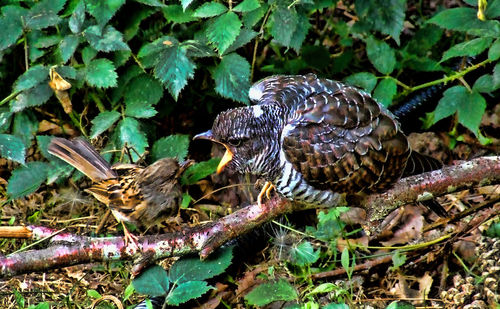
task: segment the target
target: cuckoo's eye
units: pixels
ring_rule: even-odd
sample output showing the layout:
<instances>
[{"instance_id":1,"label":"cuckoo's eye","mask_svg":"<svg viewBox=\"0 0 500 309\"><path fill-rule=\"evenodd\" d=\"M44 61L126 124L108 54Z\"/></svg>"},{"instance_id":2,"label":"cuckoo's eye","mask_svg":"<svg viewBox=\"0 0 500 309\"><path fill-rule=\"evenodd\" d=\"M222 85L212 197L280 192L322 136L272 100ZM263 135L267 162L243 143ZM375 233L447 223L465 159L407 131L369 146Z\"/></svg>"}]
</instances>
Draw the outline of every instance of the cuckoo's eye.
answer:
<instances>
[{"instance_id":1,"label":"cuckoo's eye","mask_svg":"<svg viewBox=\"0 0 500 309\"><path fill-rule=\"evenodd\" d=\"M242 144L243 140L243 139L232 138L227 141L228 144L234 147L238 147Z\"/></svg>"}]
</instances>

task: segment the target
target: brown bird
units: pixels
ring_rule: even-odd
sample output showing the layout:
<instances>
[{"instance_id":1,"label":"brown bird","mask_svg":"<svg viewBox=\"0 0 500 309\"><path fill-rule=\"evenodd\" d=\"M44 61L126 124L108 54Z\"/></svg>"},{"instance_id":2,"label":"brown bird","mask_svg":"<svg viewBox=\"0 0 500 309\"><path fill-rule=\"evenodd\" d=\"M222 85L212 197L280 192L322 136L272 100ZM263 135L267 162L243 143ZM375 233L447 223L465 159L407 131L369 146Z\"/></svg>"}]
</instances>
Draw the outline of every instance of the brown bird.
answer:
<instances>
[{"instance_id":1,"label":"brown bird","mask_svg":"<svg viewBox=\"0 0 500 309\"><path fill-rule=\"evenodd\" d=\"M394 116L368 94L356 88L331 80L318 78L313 74L293 76L272 76L254 84L249 91L249 97L257 105L232 109L218 115L211 130L197 135L193 139L206 139L223 145L227 149L217 169L221 171L225 167L244 173L252 173L268 181L259 195L259 204L264 193L273 186L285 197L302 203L328 206L337 204L339 193L350 195L386 190L402 176L439 168L441 164L436 160L412 151L407 140Z\"/></svg>"},{"instance_id":2,"label":"brown bird","mask_svg":"<svg viewBox=\"0 0 500 309\"><path fill-rule=\"evenodd\" d=\"M116 164L112 166L84 139L78 138L71 140L56 137L52 139L48 147L49 153L67 162L91 179L94 183L91 187L85 190L90 193L98 200L107 205L116 219L120 222L126 221L147 227L154 225L167 217L175 215L178 211L182 196L181 186L179 182L180 176L193 162L188 160L179 165L176 159L172 158L161 159L146 167L142 167L134 164ZM136 239L123 224L126 241L132 241L136 244Z\"/></svg>"}]
</instances>

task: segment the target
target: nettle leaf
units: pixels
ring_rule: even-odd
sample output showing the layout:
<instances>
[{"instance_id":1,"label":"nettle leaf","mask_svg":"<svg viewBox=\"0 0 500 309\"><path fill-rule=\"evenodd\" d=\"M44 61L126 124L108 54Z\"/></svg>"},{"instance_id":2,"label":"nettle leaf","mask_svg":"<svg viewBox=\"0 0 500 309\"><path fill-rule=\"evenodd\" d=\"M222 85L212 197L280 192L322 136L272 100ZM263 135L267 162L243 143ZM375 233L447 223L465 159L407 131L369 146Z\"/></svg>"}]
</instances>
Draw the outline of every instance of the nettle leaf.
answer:
<instances>
[{"instance_id":1,"label":"nettle leaf","mask_svg":"<svg viewBox=\"0 0 500 309\"><path fill-rule=\"evenodd\" d=\"M79 37L75 35L66 35L60 43L58 47L62 59L62 63L66 63L73 55L77 48L79 44Z\"/></svg>"},{"instance_id":2,"label":"nettle leaf","mask_svg":"<svg viewBox=\"0 0 500 309\"><path fill-rule=\"evenodd\" d=\"M488 52L488 59L492 61L495 61L499 59L500 57L500 39L497 39L491 46Z\"/></svg>"},{"instance_id":3,"label":"nettle leaf","mask_svg":"<svg viewBox=\"0 0 500 309\"><path fill-rule=\"evenodd\" d=\"M91 26L87 28L84 32L84 36L92 47L99 51L103 51L106 52L123 50L128 52L130 49L127 44L123 41L123 37L122 33L118 31L113 27L108 25L101 31L100 26Z\"/></svg>"},{"instance_id":4,"label":"nettle leaf","mask_svg":"<svg viewBox=\"0 0 500 309\"><path fill-rule=\"evenodd\" d=\"M304 13L301 13L297 15L298 19L297 27L296 28L292 35L290 42L290 47L292 47L298 54L299 52L307 34L311 26L308 16Z\"/></svg>"},{"instance_id":5,"label":"nettle leaf","mask_svg":"<svg viewBox=\"0 0 500 309\"><path fill-rule=\"evenodd\" d=\"M26 111L16 113L14 117L13 125L12 130L12 134L22 139L24 144L27 148L31 146L31 141L33 140L34 136L38 129L39 124L37 118L31 110L24 110Z\"/></svg>"},{"instance_id":6,"label":"nettle leaf","mask_svg":"<svg viewBox=\"0 0 500 309\"><path fill-rule=\"evenodd\" d=\"M189 167L183 174L181 180L181 184L186 185L192 185L196 183L200 180L214 173L220 161L220 158L212 158L211 160L199 162Z\"/></svg>"},{"instance_id":7,"label":"nettle leaf","mask_svg":"<svg viewBox=\"0 0 500 309\"><path fill-rule=\"evenodd\" d=\"M249 43L252 39L256 37L258 33L254 31L251 29L246 28L242 28L239 35L238 36L234 42L226 49L225 54L228 54Z\"/></svg>"},{"instance_id":8,"label":"nettle leaf","mask_svg":"<svg viewBox=\"0 0 500 309\"><path fill-rule=\"evenodd\" d=\"M72 33L79 33L82 31L82 27L85 20L85 5L84 0L80 0L79 2L74 9L68 21L68 24L70 29Z\"/></svg>"},{"instance_id":9,"label":"nettle leaf","mask_svg":"<svg viewBox=\"0 0 500 309\"><path fill-rule=\"evenodd\" d=\"M54 94L52 90L47 83L43 83L24 91L17 95L14 100L10 101L11 112L18 112L23 110L28 107L39 106L47 102L49 98Z\"/></svg>"},{"instance_id":10,"label":"nettle leaf","mask_svg":"<svg viewBox=\"0 0 500 309\"><path fill-rule=\"evenodd\" d=\"M29 70L25 72L20 76L18 78L14 84L14 91L18 92L32 88L42 83L48 82L49 76L49 68L45 66L41 65L35 65L37 66L32 66Z\"/></svg>"},{"instance_id":11,"label":"nettle leaf","mask_svg":"<svg viewBox=\"0 0 500 309\"><path fill-rule=\"evenodd\" d=\"M175 157L179 162L183 162L185 160L188 153L188 150L190 139L188 135L179 134L172 135L158 139L153 145L152 150L152 158L154 162L160 159L169 157L171 158Z\"/></svg>"},{"instance_id":12,"label":"nettle leaf","mask_svg":"<svg viewBox=\"0 0 500 309\"><path fill-rule=\"evenodd\" d=\"M443 97L439 102L434 113L434 123L438 122L438 121L454 114L458 112L458 121L477 136L479 136L479 126L486 107L486 101L477 91L470 92L463 86L455 86L448 89L444 92Z\"/></svg>"},{"instance_id":13,"label":"nettle leaf","mask_svg":"<svg viewBox=\"0 0 500 309\"><path fill-rule=\"evenodd\" d=\"M148 146L148 142L146 136L140 127L140 123L134 118L127 117L120 121L117 128L118 136L118 147L122 148L126 145L135 149L135 151L131 151L131 154L134 161L138 160L145 152Z\"/></svg>"},{"instance_id":14,"label":"nettle leaf","mask_svg":"<svg viewBox=\"0 0 500 309\"><path fill-rule=\"evenodd\" d=\"M49 164L44 162L32 161L34 162L29 162L24 166L19 167L13 171L11 176L8 181L7 189L7 193L10 197L14 199L26 196L27 195L36 191L42 183L46 181Z\"/></svg>"},{"instance_id":15,"label":"nettle leaf","mask_svg":"<svg viewBox=\"0 0 500 309\"><path fill-rule=\"evenodd\" d=\"M373 97L380 103L384 106L387 107L391 105L393 97L397 92L397 85L395 80L390 78L386 78L386 79L381 80L375 89L373 93Z\"/></svg>"},{"instance_id":16,"label":"nettle leaf","mask_svg":"<svg viewBox=\"0 0 500 309\"><path fill-rule=\"evenodd\" d=\"M270 28L270 32L276 42L286 47L290 47L292 37L297 27L299 21L297 13L294 7L289 8L286 6L278 6L272 13L268 25Z\"/></svg>"},{"instance_id":17,"label":"nettle leaf","mask_svg":"<svg viewBox=\"0 0 500 309\"><path fill-rule=\"evenodd\" d=\"M383 74L389 74L393 71L396 64L395 52L387 43L378 40L370 36L366 41L366 47L367 55L370 61L379 72Z\"/></svg>"},{"instance_id":18,"label":"nettle leaf","mask_svg":"<svg viewBox=\"0 0 500 309\"><path fill-rule=\"evenodd\" d=\"M67 0L44 0L35 4L29 11L25 19L26 26L31 29L41 29L58 24L62 19L56 14L62 10Z\"/></svg>"},{"instance_id":19,"label":"nettle leaf","mask_svg":"<svg viewBox=\"0 0 500 309\"><path fill-rule=\"evenodd\" d=\"M478 38L468 41L457 44L453 46L448 50L444 54L442 57L441 62L445 61L451 58L461 56L475 56L479 54L489 47L492 42L492 38L489 38Z\"/></svg>"},{"instance_id":20,"label":"nettle leaf","mask_svg":"<svg viewBox=\"0 0 500 309\"><path fill-rule=\"evenodd\" d=\"M228 12L218 17L212 22L208 25L207 30L207 36L209 40L218 50L219 54L223 54L228 47L235 41L239 34L242 24L235 12Z\"/></svg>"},{"instance_id":21,"label":"nettle leaf","mask_svg":"<svg viewBox=\"0 0 500 309\"><path fill-rule=\"evenodd\" d=\"M8 5L1 8L2 15L0 18L0 29L3 29L0 32L0 51L5 49L16 43L17 39L21 36L23 32L23 28L22 17L27 15L28 10L18 6L12 5Z\"/></svg>"},{"instance_id":22,"label":"nettle leaf","mask_svg":"<svg viewBox=\"0 0 500 309\"><path fill-rule=\"evenodd\" d=\"M130 81L125 90L124 97L125 105L126 103L125 115L140 118L149 118L154 116L158 112L152 107L160 100L163 95L163 87L159 81L146 74L141 74Z\"/></svg>"},{"instance_id":23,"label":"nettle leaf","mask_svg":"<svg viewBox=\"0 0 500 309\"><path fill-rule=\"evenodd\" d=\"M185 23L193 21L198 19L193 16L194 12L192 9L188 9L184 10L181 5L177 5L173 4L175 5L166 5L162 10L164 16L167 21L177 23Z\"/></svg>"},{"instance_id":24,"label":"nettle leaf","mask_svg":"<svg viewBox=\"0 0 500 309\"><path fill-rule=\"evenodd\" d=\"M427 21L428 23L432 23L449 30L463 31L473 35L484 37L489 36L497 39L500 35L500 23L495 20L490 20L482 21L477 18L477 10L472 8L462 7L454 8L443 10Z\"/></svg>"},{"instance_id":25,"label":"nettle leaf","mask_svg":"<svg viewBox=\"0 0 500 309\"><path fill-rule=\"evenodd\" d=\"M91 129L91 133L90 138L92 139L96 137L107 130L108 129L119 119L120 115L120 113L116 111L104 111L97 115L91 122L93 125Z\"/></svg>"},{"instance_id":26,"label":"nettle leaf","mask_svg":"<svg viewBox=\"0 0 500 309\"><path fill-rule=\"evenodd\" d=\"M180 284L175 287L171 293L169 293L166 299L167 304L177 306L188 301L199 297L209 290L214 288L210 286L204 281L190 281L186 282Z\"/></svg>"},{"instance_id":27,"label":"nettle leaf","mask_svg":"<svg viewBox=\"0 0 500 309\"><path fill-rule=\"evenodd\" d=\"M230 246L219 249L214 253L209 256L209 258L202 261L198 256L188 257L180 259L172 265L169 271L169 277L172 282L180 283L192 281L200 281L214 277L224 272L231 263L233 255L233 250L234 246Z\"/></svg>"},{"instance_id":28,"label":"nettle leaf","mask_svg":"<svg viewBox=\"0 0 500 309\"><path fill-rule=\"evenodd\" d=\"M360 21L367 24L370 28L392 36L398 45L400 42L399 37L403 27L403 23L405 18L406 0L379 0L371 1L355 0L355 8Z\"/></svg>"},{"instance_id":29,"label":"nettle leaf","mask_svg":"<svg viewBox=\"0 0 500 309\"><path fill-rule=\"evenodd\" d=\"M359 72L361 73L356 73L349 76L344 79L344 81L348 84L361 88L367 92L370 93L374 88L377 83L377 79L375 75L371 73L365 72Z\"/></svg>"},{"instance_id":30,"label":"nettle leaf","mask_svg":"<svg viewBox=\"0 0 500 309\"><path fill-rule=\"evenodd\" d=\"M125 2L125 0L109 0L105 1L97 0L85 0L86 7L90 15L94 16L98 23L102 25L106 24L115 14L118 10Z\"/></svg>"},{"instance_id":31,"label":"nettle leaf","mask_svg":"<svg viewBox=\"0 0 500 309\"><path fill-rule=\"evenodd\" d=\"M291 248L290 253L291 262L296 265L301 266L311 265L316 262L319 258L320 250L314 250L314 249L311 243L307 241L304 241L299 244Z\"/></svg>"},{"instance_id":32,"label":"nettle leaf","mask_svg":"<svg viewBox=\"0 0 500 309\"><path fill-rule=\"evenodd\" d=\"M170 282L166 271L162 267L158 265L153 266L148 268L132 281L133 287L138 293L147 295L152 296L160 296L165 295L168 293L170 286Z\"/></svg>"},{"instance_id":33,"label":"nettle leaf","mask_svg":"<svg viewBox=\"0 0 500 309\"><path fill-rule=\"evenodd\" d=\"M244 0L235 7L234 6L233 11L238 12L249 12L254 10L260 7L261 6L258 0Z\"/></svg>"},{"instance_id":34,"label":"nettle leaf","mask_svg":"<svg viewBox=\"0 0 500 309\"><path fill-rule=\"evenodd\" d=\"M235 53L233 53L223 57L219 65L213 70L212 75L215 81L216 87L215 89L221 96L245 103L248 103L248 93L250 86L250 65L246 59Z\"/></svg>"},{"instance_id":35,"label":"nettle leaf","mask_svg":"<svg viewBox=\"0 0 500 309\"><path fill-rule=\"evenodd\" d=\"M86 70L85 79L90 86L103 88L114 87L117 85L117 75L115 71L115 67L111 61L107 59L102 58L93 60L87 65Z\"/></svg>"},{"instance_id":36,"label":"nettle leaf","mask_svg":"<svg viewBox=\"0 0 500 309\"><path fill-rule=\"evenodd\" d=\"M269 283L265 283L260 285L255 288L244 297L247 302L251 305L259 306L263 306L275 301L291 301L297 299L298 295L293 286L284 279L277 280L279 281Z\"/></svg>"},{"instance_id":37,"label":"nettle leaf","mask_svg":"<svg viewBox=\"0 0 500 309\"><path fill-rule=\"evenodd\" d=\"M201 18L204 18L218 16L227 11L228 9L226 6L221 3L217 2L206 2L197 9L194 12L193 16Z\"/></svg>"},{"instance_id":38,"label":"nettle leaf","mask_svg":"<svg viewBox=\"0 0 500 309\"><path fill-rule=\"evenodd\" d=\"M23 164L25 163L25 159L26 149L24 144L22 140L18 137L13 135L7 134L0 134L0 155L5 158Z\"/></svg>"}]
</instances>

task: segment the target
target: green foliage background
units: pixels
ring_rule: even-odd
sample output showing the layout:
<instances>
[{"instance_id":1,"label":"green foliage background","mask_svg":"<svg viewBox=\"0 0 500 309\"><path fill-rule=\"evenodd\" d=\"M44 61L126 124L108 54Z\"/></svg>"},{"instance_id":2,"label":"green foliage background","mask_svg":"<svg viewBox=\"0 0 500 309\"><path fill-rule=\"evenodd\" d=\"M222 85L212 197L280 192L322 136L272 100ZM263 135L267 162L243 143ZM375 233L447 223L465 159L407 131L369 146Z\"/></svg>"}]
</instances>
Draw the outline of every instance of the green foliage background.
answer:
<instances>
[{"instance_id":1,"label":"green foliage background","mask_svg":"<svg viewBox=\"0 0 500 309\"><path fill-rule=\"evenodd\" d=\"M122 149L125 145L135 148L131 155L135 161L149 149L154 159L172 155L183 161L187 154L190 137L171 133L193 134L208 127L216 113L231 106L248 103L247 91L253 81L271 74L296 74L314 72L323 77L345 80L366 90L386 106L401 99L416 90L457 80L470 72L483 67L488 69L471 85L458 83L446 91L435 111L429 115L426 123L431 124L456 114L458 122L474 133L485 144L489 140L481 135L479 124L486 107L485 95L497 94L500 87L500 21L500 0L489 1L486 10L478 12L475 0L454 8L439 7L433 12L417 3L403 0L348 1L310 0L178 1L142 0L52 0L30 1L7 0L2 2L0 21L0 94L0 151L2 156L22 164L12 174L7 190L12 199L35 191L44 181L49 183L68 175L72 170L45 152L50 136L38 129L43 120L59 125L68 124L80 134L90 138L105 137L105 150ZM48 83L51 68L72 85L68 91L74 110L66 115ZM455 72L456 57L484 55L474 66ZM26 163L26 152L34 143L48 160ZM167 118L190 119L192 126L168 127ZM115 152L110 159L117 160L121 153ZM26 175L30 175L32 181L26 184ZM478 20L477 13L482 14L484 20Z\"/></svg>"}]
</instances>

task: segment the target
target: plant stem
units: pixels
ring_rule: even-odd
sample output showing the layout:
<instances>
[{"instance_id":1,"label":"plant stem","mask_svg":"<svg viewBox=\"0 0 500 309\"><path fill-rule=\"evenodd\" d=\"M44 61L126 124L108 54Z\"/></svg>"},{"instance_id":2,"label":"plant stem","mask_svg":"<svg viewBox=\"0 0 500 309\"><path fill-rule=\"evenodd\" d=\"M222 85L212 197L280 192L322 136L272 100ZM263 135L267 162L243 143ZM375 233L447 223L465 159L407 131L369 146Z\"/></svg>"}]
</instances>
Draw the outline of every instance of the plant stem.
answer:
<instances>
[{"instance_id":1,"label":"plant stem","mask_svg":"<svg viewBox=\"0 0 500 309\"><path fill-rule=\"evenodd\" d=\"M21 92L17 91L15 92L14 92L10 94L5 98L1 101L0 102L0 106L6 103L12 99L20 93Z\"/></svg>"}]
</instances>

